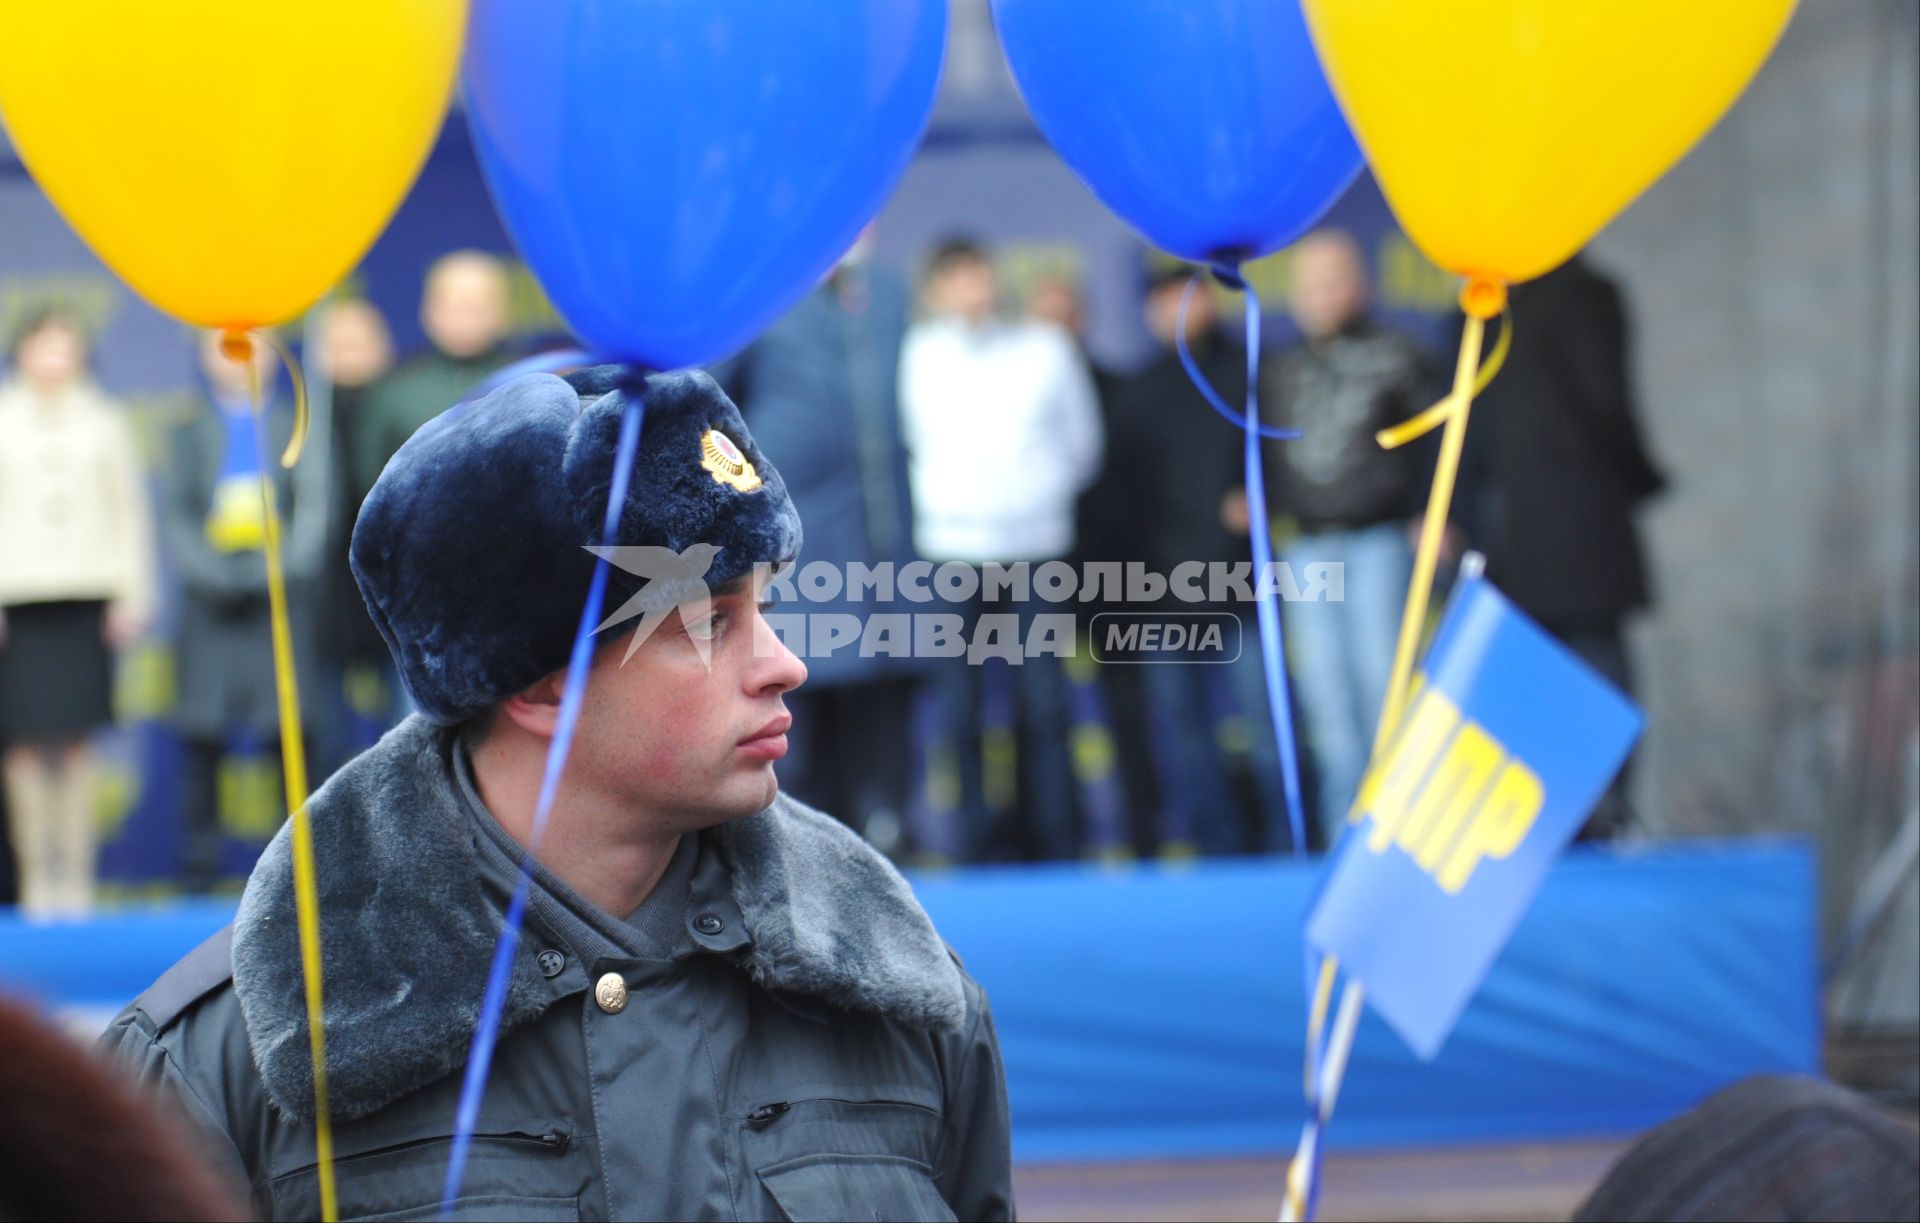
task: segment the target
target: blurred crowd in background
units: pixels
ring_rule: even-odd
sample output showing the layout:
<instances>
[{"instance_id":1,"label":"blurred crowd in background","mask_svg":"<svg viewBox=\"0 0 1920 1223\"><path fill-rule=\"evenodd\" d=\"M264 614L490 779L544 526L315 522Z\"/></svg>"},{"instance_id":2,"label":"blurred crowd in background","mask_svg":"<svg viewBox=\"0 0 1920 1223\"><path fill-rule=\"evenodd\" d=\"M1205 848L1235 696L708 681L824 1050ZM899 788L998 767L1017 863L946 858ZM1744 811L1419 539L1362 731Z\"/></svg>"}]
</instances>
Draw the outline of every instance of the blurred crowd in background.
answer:
<instances>
[{"instance_id":1,"label":"blurred crowd in background","mask_svg":"<svg viewBox=\"0 0 1920 1223\"><path fill-rule=\"evenodd\" d=\"M0 877L31 913L80 914L92 904L102 779L91 743L114 719L114 656L145 640L169 646L177 766L164 783L177 860L155 872L190 893L234 887L277 820L279 737L264 556L263 463L283 521L307 746L315 785L410 711L347 566L356 510L391 455L418 427L537 346L511 336L513 270L492 255L462 249L433 263L420 293L421 351L397 354L389 321L369 299L339 295L310 316L295 345L312 381L314 433L291 473L276 460L294 430L292 390L273 351L258 345L251 370L200 335L196 395L139 425L90 375L98 355L80 314L56 301L24 312L10 342L0 402L0 712L9 852ZM936 243L919 269L881 264L864 238L814 292L750 348L715 370L784 477L806 525L808 563L1138 562L1164 575L1183 562L1243 562L1250 546L1242 435L1210 410L1177 349L1229 404L1244 401L1248 362L1239 322L1185 266L1148 260L1134 302L1159 351L1133 369L1106 368L1083 343L1083 286L1069 275L1038 275L1009 293L990 247L958 235ZM1095 658L1083 634L1103 605L1077 607L1083 638L1071 656L984 661L876 656L850 648L811 658L781 779L787 791L844 819L891 856L920 865L1278 852L1292 848L1251 603L1208 608L1243 621L1235 657ZM1367 254L1349 233L1325 229L1295 247L1283 291L1298 337L1261 354L1259 398L1266 421L1305 432L1265 450L1272 531L1288 563L1337 562L1342 598L1283 604L1313 848L1335 834L1364 767L1384 689L1432 459L1418 447L1384 451L1374 433L1417 414L1444 392L1448 372L1370 309ZM1516 294L1513 354L1480 405L1445 559L1476 549L1517 602L1618 684L1631 689L1622 627L1651 597L1634 515L1664 484L1636 421L1622 294L1605 275L1579 260ZM1591 835L1612 836L1631 824L1619 785L1589 823ZM1034 617L1034 600L990 610Z\"/></svg>"},{"instance_id":2,"label":"blurred crowd in background","mask_svg":"<svg viewBox=\"0 0 1920 1223\"><path fill-rule=\"evenodd\" d=\"M1596 238L1592 258L1517 297L1509 363L1475 407L1449 554L1477 548L1518 603L1610 674L1627 669L1649 731L1593 829L1665 837L1799 836L1817 844L1829 1001L1852 1022L1912 1021L1920 811L1920 552L1915 548L1916 430L1913 5L1804 6L1751 91L1694 152ZM931 547L965 559L1018 545L1091 561L1250 554L1238 507L1239 435L1198 399L1170 346L1186 271L1164 268L1038 137L1009 75L985 3L957 2L932 124L863 251L721 374L796 494L815 559L900 556ZM35 811L27 848L49 861L91 791L102 898L176 895L190 870L230 891L286 814L271 726L248 732L238 708L268 677L257 553L222 551L205 529L233 442L191 336L126 291L68 229L9 149L0 155L0 345L48 305L80 324L83 361L121 405L91 415L123 423L147 499L90 503L69 528L104 531L110 506L150 513L152 545L67 598L0 585L10 632L114 642L113 729L87 736L58 724L97 725L99 696L57 710L26 684L30 732L7 740ZM833 809L903 861L1179 855L1281 849L1270 729L1256 651L1236 664L979 667L969 679L847 650L812 663L786 787ZM560 339L561 324L523 264L463 258L427 271L454 250L508 251L457 107L407 202L332 303L283 335L309 369L319 429L287 484L291 552L302 566L302 693L318 776L406 712L342 561L353 505L398 439L501 363ZM1337 680L1365 673L1380 630L1361 610L1365 583L1392 583L1432 457L1345 445L1382 417L1423 408L1451 373L1457 285L1409 244L1366 174L1323 222L1355 239L1367 267L1365 334L1301 346L1306 252L1339 297L1342 243L1322 240L1245 267L1265 309L1262 401L1269 412L1328 411L1307 440L1266 451L1279 553L1316 547L1346 564L1342 604L1291 604L1287 626L1308 806L1336 809L1380 684ZM1004 508L1031 494L1030 530L971 540L914 519L916 496L947 477L910 450L916 430L956 462L994 464L991 479L951 487ZM1193 360L1230 405L1245 388L1238 295L1208 286L1192 302ZM0 499L62 484L46 457L8 443ZM1316 499L1308 481L1365 457L1355 505ZM943 324L971 296L993 301L994 343L965 343L983 329ZM1017 375L1052 387L1044 402L963 391ZM105 608L23 625L17 604L98 600ZM977 451L1019 420L1039 449ZM1363 363L1380 386L1326 406ZM201 660L255 633L210 680ZM154 561L151 606L140 607L138 556ZM5 369L16 390L29 384L26 344ZM916 366L928 395L900 393ZM1417 390L1397 389L1410 354Z\"/></svg>"}]
</instances>

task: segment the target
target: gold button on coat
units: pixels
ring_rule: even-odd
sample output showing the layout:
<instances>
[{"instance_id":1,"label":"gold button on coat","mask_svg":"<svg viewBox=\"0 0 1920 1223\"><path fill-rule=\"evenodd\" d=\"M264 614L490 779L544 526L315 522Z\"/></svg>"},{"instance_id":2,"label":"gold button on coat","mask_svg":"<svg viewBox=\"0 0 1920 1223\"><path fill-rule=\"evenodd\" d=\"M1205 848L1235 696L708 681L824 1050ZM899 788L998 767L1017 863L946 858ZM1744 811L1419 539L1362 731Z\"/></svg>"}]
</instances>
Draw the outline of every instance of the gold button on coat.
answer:
<instances>
[{"instance_id":1,"label":"gold button on coat","mask_svg":"<svg viewBox=\"0 0 1920 1223\"><path fill-rule=\"evenodd\" d=\"M596 1002L603 1011L612 1014L620 1013L627 1004L629 995L627 986L622 976L615 972L609 972L600 977L596 984L594 994Z\"/></svg>"}]
</instances>

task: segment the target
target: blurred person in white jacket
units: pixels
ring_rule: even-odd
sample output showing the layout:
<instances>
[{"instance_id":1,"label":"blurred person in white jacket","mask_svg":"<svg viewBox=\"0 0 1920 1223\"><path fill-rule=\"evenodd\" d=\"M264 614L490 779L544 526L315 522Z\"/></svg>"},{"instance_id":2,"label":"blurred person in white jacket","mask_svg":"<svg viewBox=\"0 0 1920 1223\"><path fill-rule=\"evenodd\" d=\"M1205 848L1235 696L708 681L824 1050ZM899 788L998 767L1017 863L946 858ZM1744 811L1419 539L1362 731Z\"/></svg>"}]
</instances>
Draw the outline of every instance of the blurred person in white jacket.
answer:
<instances>
[{"instance_id":1,"label":"blurred person in white jacket","mask_svg":"<svg viewBox=\"0 0 1920 1223\"><path fill-rule=\"evenodd\" d=\"M996 275L989 254L970 240L951 240L936 248L924 282L927 317L907 331L900 360L900 412L914 507L914 542L920 557L936 563L1043 562L1067 557L1073 550L1075 501L1098 473L1103 447L1101 416L1092 379L1070 334L1047 322L1000 318ZM1060 666L1049 656L1023 659L1012 671L1001 658L971 667L964 656L938 666L915 723L923 776L914 805L913 836L921 855L935 859L1069 858L1079 853ZM1036 599L987 605L974 598L960 610L971 641L982 614L1016 614L1022 642L1044 605Z\"/></svg>"},{"instance_id":2,"label":"blurred person in white jacket","mask_svg":"<svg viewBox=\"0 0 1920 1223\"><path fill-rule=\"evenodd\" d=\"M1007 321L997 315L998 290L994 268L984 249L967 240L952 240L939 247L930 263L924 291L928 316L907 331L900 363L900 406L904 439L910 454L916 547L922 557L935 561L1041 561L1065 557L1074 544L1073 513L1076 497L1098 474L1104 440L1094 384L1070 334L1058 326L1032 319Z\"/></svg>"}]
</instances>

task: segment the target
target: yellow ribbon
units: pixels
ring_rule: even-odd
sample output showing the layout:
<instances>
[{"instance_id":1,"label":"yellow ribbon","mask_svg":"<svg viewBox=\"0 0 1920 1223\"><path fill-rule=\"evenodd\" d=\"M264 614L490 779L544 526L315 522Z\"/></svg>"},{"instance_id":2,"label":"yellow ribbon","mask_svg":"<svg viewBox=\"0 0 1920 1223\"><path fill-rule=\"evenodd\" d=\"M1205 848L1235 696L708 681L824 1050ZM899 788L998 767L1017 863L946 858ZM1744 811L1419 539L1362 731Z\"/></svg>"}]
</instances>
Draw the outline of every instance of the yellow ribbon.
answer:
<instances>
[{"instance_id":1,"label":"yellow ribbon","mask_svg":"<svg viewBox=\"0 0 1920 1223\"><path fill-rule=\"evenodd\" d=\"M1289 1162L1285 1183L1285 1193L1282 1220L1300 1220L1305 1218L1306 1210L1307 1181L1309 1174L1307 1160L1298 1154Z\"/></svg>"},{"instance_id":2,"label":"yellow ribbon","mask_svg":"<svg viewBox=\"0 0 1920 1223\"><path fill-rule=\"evenodd\" d=\"M1468 309L1451 395L1440 406L1439 418L1444 422L1440 453L1417 546L1414 568L1403 612L1389 683L1375 734L1372 756L1378 758L1391 727L1398 725L1421 631L1426 623L1434 577L1457 476L1472 399L1498 371L1499 364L1491 360L1483 379L1479 367L1486 315ZM1494 355L1503 364L1512 331L1510 319ZM1463 306L1479 285L1478 281L1463 292ZM1504 292L1497 308L1504 310ZM1405 430L1418 419L1400 427Z\"/></svg>"},{"instance_id":3,"label":"yellow ribbon","mask_svg":"<svg viewBox=\"0 0 1920 1223\"><path fill-rule=\"evenodd\" d=\"M1408 420L1377 432L1376 441L1383 449L1395 449L1417 439L1443 424L1448 414L1460 402L1452 392L1429 408ZM1512 323L1510 311L1502 311L1503 325L1493 351L1480 369L1472 387L1471 396L1478 396L1501 370L1510 350L1512 337Z\"/></svg>"},{"instance_id":4,"label":"yellow ribbon","mask_svg":"<svg viewBox=\"0 0 1920 1223\"><path fill-rule=\"evenodd\" d=\"M307 799L307 775L281 543L281 524L271 486L272 474L264 460L266 423L259 371L252 358L252 343L261 339L280 356L292 377L296 399L294 432L280 462L290 469L300 456L308 427L304 381L290 353L275 340L230 330L222 337L222 352L231 360L245 360L262 460L259 479L266 534L265 553L286 799L290 815L297 920L315 1089L316 1161L323 1223L336 1223L338 1218L326 1070L319 903Z\"/></svg>"},{"instance_id":5,"label":"yellow ribbon","mask_svg":"<svg viewBox=\"0 0 1920 1223\"><path fill-rule=\"evenodd\" d=\"M310 429L310 412L304 377L300 366L286 346L270 334L263 334L259 337L279 356L288 375L293 389L295 415L292 433L280 459L283 468L291 470L303 451Z\"/></svg>"},{"instance_id":6,"label":"yellow ribbon","mask_svg":"<svg viewBox=\"0 0 1920 1223\"><path fill-rule=\"evenodd\" d=\"M1309 1015L1309 1038L1305 1071L1305 1095L1312 1100L1316 1089L1315 1078L1319 1069L1315 1062L1315 1048L1323 1033L1338 967L1336 957L1327 957L1321 963Z\"/></svg>"}]
</instances>

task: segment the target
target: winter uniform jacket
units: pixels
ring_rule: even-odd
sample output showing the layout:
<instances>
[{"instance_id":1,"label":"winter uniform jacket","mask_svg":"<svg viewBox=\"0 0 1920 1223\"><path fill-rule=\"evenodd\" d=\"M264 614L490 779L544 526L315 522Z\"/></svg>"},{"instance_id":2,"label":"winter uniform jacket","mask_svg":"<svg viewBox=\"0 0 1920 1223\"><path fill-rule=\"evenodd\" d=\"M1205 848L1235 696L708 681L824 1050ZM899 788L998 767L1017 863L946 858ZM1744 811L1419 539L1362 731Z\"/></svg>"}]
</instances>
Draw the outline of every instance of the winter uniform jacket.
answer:
<instances>
[{"instance_id":1,"label":"winter uniform jacket","mask_svg":"<svg viewBox=\"0 0 1920 1223\"><path fill-rule=\"evenodd\" d=\"M654 953L633 954L619 922L538 873L456 1219L1010 1219L1008 1114L1001 1066L989 1008L891 866L835 821L782 797L760 814L700 833L678 870L685 911ZM327 1058L341 1218L436 1218L460 1080L512 873L458 778L457 732L414 716L336 775L311 801L326 967ZM233 926L181 962L115 1020L102 1045L149 1083L172 1092L248 1180L265 1218L315 1218L319 1212L310 1067L287 833L283 828L256 868Z\"/></svg>"}]
</instances>

